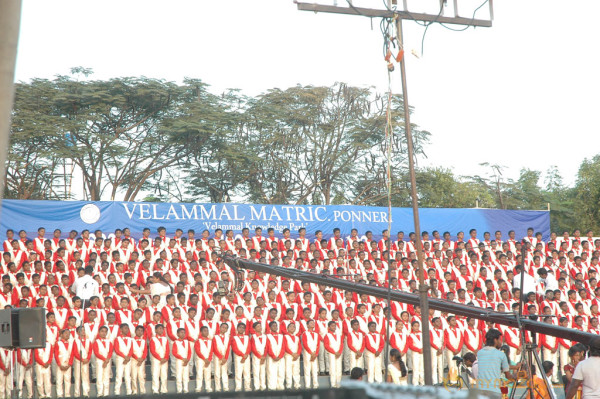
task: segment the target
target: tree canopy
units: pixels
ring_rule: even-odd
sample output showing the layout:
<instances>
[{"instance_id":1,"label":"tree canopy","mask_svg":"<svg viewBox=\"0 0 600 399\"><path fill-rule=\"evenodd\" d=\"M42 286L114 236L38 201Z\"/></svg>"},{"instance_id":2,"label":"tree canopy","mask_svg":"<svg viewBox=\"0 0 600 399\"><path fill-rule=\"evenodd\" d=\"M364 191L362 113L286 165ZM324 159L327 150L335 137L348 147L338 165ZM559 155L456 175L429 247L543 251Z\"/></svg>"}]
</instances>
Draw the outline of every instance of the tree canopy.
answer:
<instances>
[{"instance_id":1,"label":"tree canopy","mask_svg":"<svg viewBox=\"0 0 600 399\"><path fill-rule=\"evenodd\" d=\"M391 97L391 141L385 137L387 98L368 88L358 88L339 82L328 87L299 85L285 89L272 89L252 98L232 89L220 95L211 94L207 83L197 79L186 79L180 84L142 77L133 77L93 80L89 69L73 67L71 74L51 79L35 79L17 84L9 156L7 163L5 197L21 199L55 199L241 202L280 204L326 204L387 205L387 149L391 144L392 206L411 206L404 129L402 96ZM553 231L600 228L600 155L582 161L574 188L565 186L556 167L549 167L541 183L542 171L522 169L517 180L504 178L502 165L481 164L489 173L476 176L455 175L451 165L417 168L417 181L420 207L478 207L509 209L546 209L550 203ZM430 133L413 124L416 157L425 157Z\"/></svg>"}]
</instances>

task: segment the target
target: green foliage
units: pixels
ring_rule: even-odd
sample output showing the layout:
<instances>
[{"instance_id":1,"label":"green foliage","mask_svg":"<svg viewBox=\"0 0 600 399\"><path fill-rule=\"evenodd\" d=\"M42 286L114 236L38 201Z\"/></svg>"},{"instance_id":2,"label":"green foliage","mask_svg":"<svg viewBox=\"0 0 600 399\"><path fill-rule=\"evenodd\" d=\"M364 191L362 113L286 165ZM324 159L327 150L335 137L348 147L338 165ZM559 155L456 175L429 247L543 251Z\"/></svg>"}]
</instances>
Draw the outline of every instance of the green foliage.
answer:
<instances>
[{"instance_id":1,"label":"green foliage","mask_svg":"<svg viewBox=\"0 0 600 399\"><path fill-rule=\"evenodd\" d=\"M329 87L297 86L286 89L272 89L254 97L245 96L235 89L219 95L210 94L207 84L197 79L187 79L181 84L146 78L118 78L107 80L91 80L92 70L77 66L66 76L57 76L54 80L38 79L17 85L12 124L11 146L7 162L5 197L31 199L102 198L153 201L240 201L279 204L348 204L388 206L388 183L392 190L392 206L411 206L404 122L404 104L401 96L392 95L390 136L386 136L388 97L382 97L369 88L359 88L337 83ZM522 169L517 180L505 178L503 166L484 163L487 173L475 176L459 176L446 167L423 167L416 170L419 205L423 207L475 207L509 209L546 209L550 204L552 230L600 229L600 159L599 155L581 163L575 187L566 187L556 167L550 167L541 183L541 171ZM431 134L412 124L416 158L423 158ZM73 174L82 175L84 190L71 193ZM392 155L390 161L391 181L388 180L388 149Z\"/></svg>"}]
</instances>

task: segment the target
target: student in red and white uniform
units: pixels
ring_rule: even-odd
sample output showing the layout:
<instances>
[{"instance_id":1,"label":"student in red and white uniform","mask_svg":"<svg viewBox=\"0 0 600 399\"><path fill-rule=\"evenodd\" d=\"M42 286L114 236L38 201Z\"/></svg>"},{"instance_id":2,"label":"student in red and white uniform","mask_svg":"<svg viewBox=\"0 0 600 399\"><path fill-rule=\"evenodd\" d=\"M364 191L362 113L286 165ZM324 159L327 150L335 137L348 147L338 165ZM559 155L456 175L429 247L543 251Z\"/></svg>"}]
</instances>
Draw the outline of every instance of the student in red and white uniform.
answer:
<instances>
[{"instance_id":1,"label":"student in red and white uniform","mask_svg":"<svg viewBox=\"0 0 600 399\"><path fill-rule=\"evenodd\" d=\"M285 362L283 358L285 354L285 340L283 335L279 333L279 323L273 320L269 325L270 332L267 336L267 355L268 353L266 370L267 380L269 390L284 390L285 376Z\"/></svg>"},{"instance_id":2,"label":"student in red and white uniform","mask_svg":"<svg viewBox=\"0 0 600 399\"><path fill-rule=\"evenodd\" d=\"M170 355L170 345L165 333L165 327L161 324L157 324L154 328L155 335L150 338L150 343L149 347L151 358L152 390L153 394L167 394L168 363Z\"/></svg>"},{"instance_id":3,"label":"student in red and white uniform","mask_svg":"<svg viewBox=\"0 0 600 399\"><path fill-rule=\"evenodd\" d=\"M453 359L456 356L461 356L464 339L464 334L462 330L458 328L457 321L455 316L450 316L447 318L448 326L443 332L444 336L445 357L449 368L449 377L454 375L457 380L458 376L458 371L456 363ZM455 383L456 381L451 381L451 383Z\"/></svg>"},{"instance_id":4,"label":"student in red and white uniform","mask_svg":"<svg viewBox=\"0 0 600 399\"><path fill-rule=\"evenodd\" d=\"M79 326L77 329L77 338L75 339L74 352L74 362L73 366L74 372L74 397L78 397L81 395L85 397L89 397L90 387L90 379L89 374L90 366L90 362L92 358L92 341L86 337L86 332L84 326Z\"/></svg>"},{"instance_id":5,"label":"student in red and white uniform","mask_svg":"<svg viewBox=\"0 0 600 399\"><path fill-rule=\"evenodd\" d=\"M311 319L306 322L306 328L301 337L303 349L303 360L305 384L305 389L318 388L318 356L321 343L321 337L315 330L315 321Z\"/></svg>"},{"instance_id":6,"label":"student in red and white uniform","mask_svg":"<svg viewBox=\"0 0 600 399\"><path fill-rule=\"evenodd\" d=\"M360 330L360 326L358 320L351 320L350 324L351 328L347 331L346 336L346 340L348 349L349 367L349 371L356 367L363 369L365 368L364 356L363 356L366 345L365 334Z\"/></svg>"},{"instance_id":7,"label":"student in red and white uniform","mask_svg":"<svg viewBox=\"0 0 600 399\"><path fill-rule=\"evenodd\" d=\"M432 378L434 385L443 382L444 348L444 332L441 320L438 316L431 319L432 327L430 330L431 355L432 359Z\"/></svg>"},{"instance_id":8,"label":"student in red and white uniform","mask_svg":"<svg viewBox=\"0 0 600 399\"><path fill-rule=\"evenodd\" d=\"M16 362L18 369L18 377L17 386L19 390L23 393L23 388L24 382L27 389L27 398L30 399L33 397L33 357L34 357L32 349L16 349Z\"/></svg>"},{"instance_id":9,"label":"student in red and white uniform","mask_svg":"<svg viewBox=\"0 0 600 399\"><path fill-rule=\"evenodd\" d=\"M327 353L331 387L336 388L340 386L343 370L342 354L343 352L343 342L344 338L341 331L337 331L337 323L331 320L328 324L328 330L323 339L323 344ZM374 327L375 323L373 323Z\"/></svg>"},{"instance_id":10,"label":"student in red and white uniform","mask_svg":"<svg viewBox=\"0 0 600 399\"><path fill-rule=\"evenodd\" d=\"M242 379L243 381L243 387L246 392L251 391L251 363L250 359L251 345L250 338L246 333L246 327L245 323L241 322L237 324L236 330L236 334L232 336L231 344L233 352L233 359L235 375L235 391L242 392Z\"/></svg>"},{"instance_id":11,"label":"student in red and white uniform","mask_svg":"<svg viewBox=\"0 0 600 399\"><path fill-rule=\"evenodd\" d=\"M130 362L131 364L131 391L133 395L141 394L145 394L145 363L148 352L147 342L145 338L145 330L143 326L140 325L135 328L135 336L132 340L132 353Z\"/></svg>"},{"instance_id":12,"label":"student in red and white uniform","mask_svg":"<svg viewBox=\"0 0 600 399\"><path fill-rule=\"evenodd\" d=\"M0 348L0 397L5 398L10 398L12 391L13 387L12 370L12 351L4 348Z\"/></svg>"},{"instance_id":13,"label":"student in red and white uniform","mask_svg":"<svg viewBox=\"0 0 600 399\"><path fill-rule=\"evenodd\" d=\"M297 334L297 327L295 323L289 323L287 326L287 334L284 335L285 357L284 355L285 367L285 373L286 389L300 389L300 361L299 359L302 351L302 347L300 338Z\"/></svg>"},{"instance_id":14,"label":"student in red and white uniform","mask_svg":"<svg viewBox=\"0 0 600 399\"><path fill-rule=\"evenodd\" d=\"M52 361L54 356L53 346L47 339L45 348L34 349L35 367L38 394L42 398L47 399L52 397L51 370ZM0 393L2 393L1 386L0 387ZM2 377L0 375L0 383Z\"/></svg>"},{"instance_id":15,"label":"student in red and white uniform","mask_svg":"<svg viewBox=\"0 0 600 399\"><path fill-rule=\"evenodd\" d=\"M543 361L550 361L554 364L558 364L559 358L559 345L558 338L548 335L544 334L540 334L540 343L542 350ZM560 367L555 367L552 374L552 382L555 383L558 381L558 368ZM543 321L550 324L552 323L551 317L545 317Z\"/></svg>"},{"instance_id":16,"label":"student in red and white uniform","mask_svg":"<svg viewBox=\"0 0 600 399\"><path fill-rule=\"evenodd\" d=\"M133 342L130 331L129 324L123 322L120 326L119 336L114 340L115 364L115 368L116 372L114 386L114 395L119 396L121 393L121 385L124 378L125 382L125 388L127 396L131 395L131 360L133 349Z\"/></svg>"},{"instance_id":17,"label":"student in red and white uniform","mask_svg":"<svg viewBox=\"0 0 600 399\"><path fill-rule=\"evenodd\" d=\"M467 320L467 327L463 331L463 341L464 345L463 350L463 354L467 352L471 352L476 353L483 345L483 335L481 331L477 326L477 320L469 317Z\"/></svg>"},{"instance_id":18,"label":"student in red and white uniform","mask_svg":"<svg viewBox=\"0 0 600 399\"><path fill-rule=\"evenodd\" d=\"M231 344L231 336L229 332L229 324L225 323L221 323L218 334L213 337L213 359L215 387L215 391L229 391L228 363Z\"/></svg>"},{"instance_id":19,"label":"student in red and white uniform","mask_svg":"<svg viewBox=\"0 0 600 399\"><path fill-rule=\"evenodd\" d=\"M420 323L414 320L411 324L411 332L408 337L407 344L408 348L411 350L413 375L412 385L424 385L423 355L423 350L422 333L420 329Z\"/></svg>"},{"instance_id":20,"label":"student in red and white uniform","mask_svg":"<svg viewBox=\"0 0 600 399\"><path fill-rule=\"evenodd\" d=\"M369 383L377 382L379 383L383 381L382 372L382 358L381 354L385 345L385 342L382 336L377 330L377 322L368 322L368 328L369 332L365 335L365 366L367 369L367 379Z\"/></svg>"},{"instance_id":21,"label":"student in red and white uniform","mask_svg":"<svg viewBox=\"0 0 600 399\"><path fill-rule=\"evenodd\" d=\"M205 392L212 392L211 371L211 365L213 358L213 345L214 341L209 337L209 330L207 326L200 327L200 333L199 337L195 342L194 346L196 370L196 392L201 392L203 384L205 384Z\"/></svg>"},{"instance_id":22,"label":"student in red and white uniform","mask_svg":"<svg viewBox=\"0 0 600 399\"><path fill-rule=\"evenodd\" d=\"M68 329L63 329L60 334L60 338L54 347L54 355L57 366L56 371L56 392L58 398L71 396L71 382L73 359L74 359L73 340L70 339L70 333Z\"/></svg>"},{"instance_id":23,"label":"student in red and white uniform","mask_svg":"<svg viewBox=\"0 0 600 399\"><path fill-rule=\"evenodd\" d=\"M177 393L188 393L189 389L189 365L192 355L192 345L189 340L186 339L186 332L184 327L177 329L177 338L173 343L173 356L175 360L175 376Z\"/></svg>"},{"instance_id":24,"label":"student in red and white uniform","mask_svg":"<svg viewBox=\"0 0 600 399\"><path fill-rule=\"evenodd\" d=\"M100 397L109 395L109 391L111 368L111 360L113 353L113 343L107 338L108 334L108 328L105 326L101 326L98 331L98 336L93 345L93 352L95 357L97 381L96 379L98 396Z\"/></svg>"},{"instance_id":25,"label":"student in red and white uniform","mask_svg":"<svg viewBox=\"0 0 600 399\"><path fill-rule=\"evenodd\" d=\"M403 356L406 354L408 349L407 344L408 332L405 327L402 321L396 321L395 329L390 336L390 346L393 348L398 350L401 356Z\"/></svg>"},{"instance_id":26,"label":"student in red and white uniform","mask_svg":"<svg viewBox=\"0 0 600 399\"><path fill-rule=\"evenodd\" d=\"M262 332L262 326L260 322L255 322L253 326L254 333L251 338L252 362L252 372L254 380L254 390L266 390L266 378L267 338Z\"/></svg>"},{"instance_id":27,"label":"student in red and white uniform","mask_svg":"<svg viewBox=\"0 0 600 399\"><path fill-rule=\"evenodd\" d=\"M503 333L505 342L509 348L509 361L516 363L519 356L521 352L521 347L520 332L517 328L506 326Z\"/></svg>"}]
</instances>

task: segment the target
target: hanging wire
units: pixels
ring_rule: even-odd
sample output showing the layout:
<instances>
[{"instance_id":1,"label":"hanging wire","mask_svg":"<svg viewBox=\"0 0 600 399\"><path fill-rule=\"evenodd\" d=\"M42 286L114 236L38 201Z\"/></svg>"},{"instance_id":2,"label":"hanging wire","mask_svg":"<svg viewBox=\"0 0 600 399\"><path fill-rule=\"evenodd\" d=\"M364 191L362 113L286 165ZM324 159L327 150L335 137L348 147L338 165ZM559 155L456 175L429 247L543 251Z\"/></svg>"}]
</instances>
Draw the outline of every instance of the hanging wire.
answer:
<instances>
[{"instance_id":1,"label":"hanging wire","mask_svg":"<svg viewBox=\"0 0 600 399\"><path fill-rule=\"evenodd\" d=\"M388 289L387 304L388 310L385 316L386 322L386 338L384 350L384 364L385 368L384 375L384 382L387 382L388 376L390 344L390 324L392 320L391 291L391 271L390 267L391 261L391 251L392 211L392 170L391 163L392 159L393 137L392 110L392 103L393 99L392 88L392 78L391 74L394 69L387 68L388 88L385 131L386 153L387 200L388 210L387 208L388 225L388 239L387 243L388 259L388 265L387 269L388 279ZM389 19L385 19L387 24L384 33L384 51L385 55L393 44L393 38L390 34L389 28L392 23ZM402 44L398 42L398 46L402 49Z\"/></svg>"}]
</instances>

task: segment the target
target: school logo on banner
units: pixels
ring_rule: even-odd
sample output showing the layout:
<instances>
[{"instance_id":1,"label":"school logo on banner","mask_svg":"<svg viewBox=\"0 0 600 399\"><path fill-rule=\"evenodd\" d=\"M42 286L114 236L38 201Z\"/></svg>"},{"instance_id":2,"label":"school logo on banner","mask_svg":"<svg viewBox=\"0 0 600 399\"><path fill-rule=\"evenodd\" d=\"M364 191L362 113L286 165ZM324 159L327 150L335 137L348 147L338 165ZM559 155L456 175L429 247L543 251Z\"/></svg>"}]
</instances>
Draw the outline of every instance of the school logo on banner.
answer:
<instances>
[{"instance_id":1,"label":"school logo on banner","mask_svg":"<svg viewBox=\"0 0 600 399\"><path fill-rule=\"evenodd\" d=\"M80 216L82 221L88 224L92 224L97 222L100 218L101 214L100 209L94 204L86 204L81 208L80 212Z\"/></svg>"}]
</instances>

